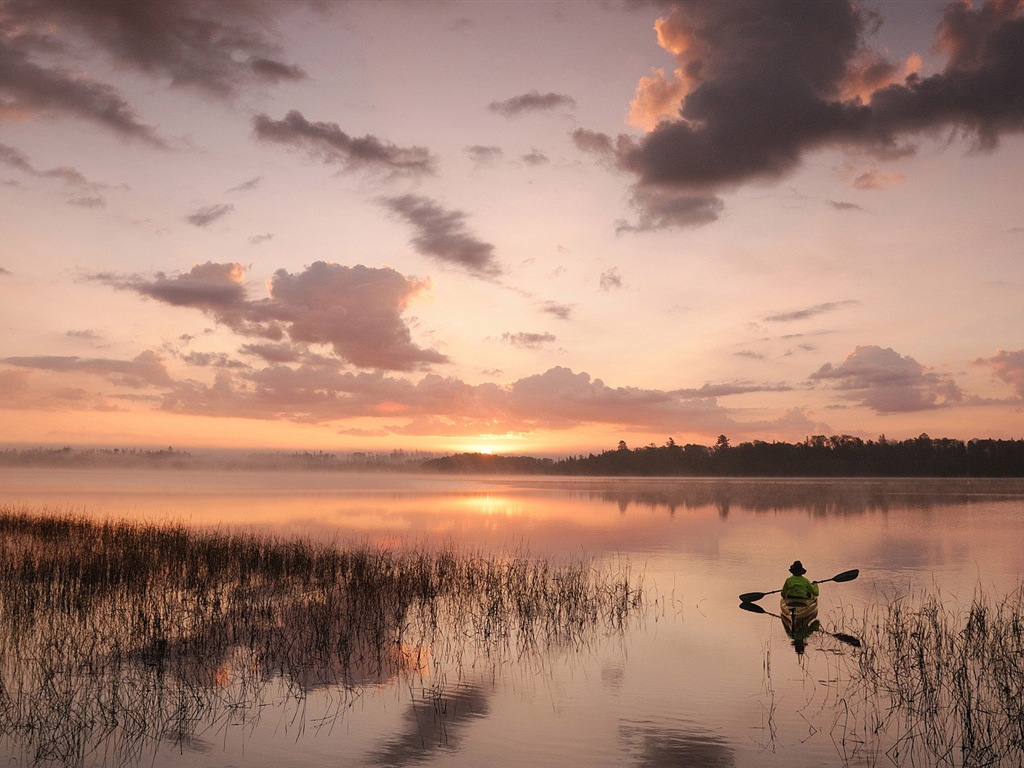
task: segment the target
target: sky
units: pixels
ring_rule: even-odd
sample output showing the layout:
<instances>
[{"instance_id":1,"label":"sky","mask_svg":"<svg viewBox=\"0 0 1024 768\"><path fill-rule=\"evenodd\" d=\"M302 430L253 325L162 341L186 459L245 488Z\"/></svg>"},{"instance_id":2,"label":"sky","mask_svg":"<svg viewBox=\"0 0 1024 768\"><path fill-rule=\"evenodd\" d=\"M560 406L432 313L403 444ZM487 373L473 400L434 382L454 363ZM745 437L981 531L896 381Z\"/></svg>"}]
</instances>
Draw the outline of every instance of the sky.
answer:
<instances>
[{"instance_id":1,"label":"sky","mask_svg":"<svg viewBox=\"0 0 1024 768\"><path fill-rule=\"evenodd\" d=\"M1024 439L1024 9L1021 2L726 0L682 2L309 2L106 0L0 0L0 441L14 445L237 447L274 449L475 451L558 456L650 444L804 440L808 435Z\"/></svg>"}]
</instances>

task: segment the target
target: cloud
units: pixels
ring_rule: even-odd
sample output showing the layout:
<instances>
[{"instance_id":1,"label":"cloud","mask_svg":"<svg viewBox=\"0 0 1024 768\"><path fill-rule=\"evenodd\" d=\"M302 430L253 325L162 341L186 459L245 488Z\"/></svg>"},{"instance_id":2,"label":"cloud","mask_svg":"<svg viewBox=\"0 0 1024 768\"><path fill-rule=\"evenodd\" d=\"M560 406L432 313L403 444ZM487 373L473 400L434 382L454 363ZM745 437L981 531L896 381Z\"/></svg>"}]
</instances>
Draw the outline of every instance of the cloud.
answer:
<instances>
[{"instance_id":1,"label":"cloud","mask_svg":"<svg viewBox=\"0 0 1024 768\"><path fill-rule=\"evenodd\" d=\"M503 152L500 147L491 145L472 145L465 148L466 153L474 163L482 165L492 165L500 161L503 156Z\"/></svg>"},{"instance_id":2,"label":"cloud","mask_svg":"<svg viewBox=\"0 0 1024 768\"><path fill-rule=\"evenodd\" d=\"M77 0L49 0L45 2L9 2L4 9L6 20L14 29L23 28L35 33L35 49L41 52L56 45L67 48L83 36L113 59L120 66L149 74L167 77L173 86L192 86L220 95L229 95L252 81L273 83L304 78L305 74L299 66L278 61L279 47L271 40L270 32L277 5L243 0L231 2L166 3L161 0L134 0L128 3L84 3Z\"/></svg>"},{"instance_id":3,"label":"cloud","mask_svg":"<svg viewBox=\"0 0 1024 768\"><path fill-rule=\"evenodd\" d=\"M248 241L252 244L259 244L267 241L273 239L274 235L273 233L265 233L261 234L255 235L249 237Z\"/></svg>"},{"instance_id":4,"label":"cloud","mask_svg":"<svg viewBox=\"0 0 1024 768\"><path fill-rule=\"evenodd\" d=\"M613 160L615 156L616 141L610 135L582 128L576 128L570 134L574 144L580 150L595 155L602 159Z\"/></svg>"},{"instance_id":5,"label":"cloud","mask_svg":"<svg viewBox=\"0 0 1024 768\"><path fill-rule=\"evenodd\" d=\"M647 135L613 137L591 131L573 133L577 146L606 158L610 152L618 168L635 176L634 204L647 211L633 229L691 226L714 221L722 205L713 202L720 194L757 179L776 180L794 171L808 153L830 146L868 153L883 159L901 157L915 151L909 140L924 133L953 129L975 137L979 148L995 148L1001 135L1024 130L1024 19L1019 2L949 3L938 28L937 45L948 58L942 71L923 78L912 61L902 68L865 54L872 25L867 11L850 0L820 4L755 0L746 3L674 2L658 24L658 41L677 58L678 114L657 123ZM860 182L874 189L882 177L875 173ZM639 91L656 90L649 80ZM666 195L680 203L666 206ZM686 215L686 209L702 212L698 216Z\"/></svg>"},{"instance_id":6,"label":"cloud","mask_svg":"<svg viewBox=\"0 0 1024 768\"><path fill-rule=\"evenodd\" d=\"M522 161L528 165L535 166L544 165L550 163L550 159L541 151L534 148L531 152L522 156Z\"/></svg>"},{"instance_id":7,"label":"cloud","mask_svg":"<svg viewBox=\"0 0 1024 768\"><path fill-rule=\"evenodd\" d=\"M655 68L650 76L642 77L637 85L636 94L630 105L627 124L650 131L663 120L678 115L680 105L688 89L684 79L682 70L676 70L674 78L667 78L663 69Z\"/></svg>"},{"instance_id":8,"label":"cloud","mask_svg":"<svg viewBox=\"0 0 1024 768\"><path fill-rule=\"evenodd\" d=\"M1024 350L1009 351L999 350L997 354L989 358L979 358L974 361L975 365L991 368L996 378L1013 387L1019 397L1024 399Z\"/></svg>"},{"instance_id":9,"label":"cloud","mask_svg":"<svg viewBox=\"0 0 1024 768\"><path fill-rule=\"evenodd\" d=\"M257 176L246 180L246 181L227 190L227 193L243 191L250 191L256 189L263 180L263 176Z\"/></svg>"},{"instance_id":10,"label":"cloud","mask_svg":"<svg viewBox=\"0 0 1024 768\"><path fill-rule=\"evenodd\" d=\"M357 417L375 417L386 421L376 432L395 435L459 435L474 431L526 432L543 429L565 429L591 424L664 432L717 434L749 431L757 435L774 434L783 422L739 423L709 395L710 385L700 395L625 387L610 387L586 373L559 367L502 386L495 384L470 385L458 379L429 374L416 381L388 376L381 372L342 372L331 366L278 364L255 371L218 371L212 385L191 380L177 383L166 394L161 407L174 412L254 418L282 418L307 423L324 423ZM815 431L803 412L792 412L783 417L785 430Z\"/></svg>"},{"instance_id":11,"label":"cloud","mask_svg":"<svg viewBox=\"0 0 1024 768\"><path fill-rule=\"evenodd\" d=\"M509 118L515 117L528 112L543 112L562 109L574 110L577 102L570 96L553 92L543 93L533 90L528 93L512 97L503 101L494 101L489 104L488 109Z\"/></svg>"},{"instance_id":12,"label":"cloud","mask_svg":"<svg viewBox=\"0 0 1024 768\"><path fill-rule=\"evenodd\" d=\"M567 320L571 318L572 310L572 305L561 304L553 301L547 301L542 304L541 311L562 320Z\"/></svg>"},{"instance_id":13,"label":"cloud","mask_svg":"<svg viewBox=\"0 0 1024 768\"><path fill-rule=\"evenodd\" d=\"M0 163L35 177L57 179L62 181L71 188L91 193L69 198L69 203L86 207L101 207L105 205L105 200L99 192L107 187L106 185L90 181L78 170L69 166L62 166L46 170L40 170L35 167L24 152L5 144L0 144Z\"/></svg>"},{"instance_id":14,"label":"cloud","mask_svg":"<svg viewBox=\"0 0 1024 768\"><path fill-rule=\"evenodd\" d=\"M185 217L185 221L199 227L205 227L226 215L234 210L233 204L214 204L212 205L203 207L197 210Z\"/></svg>"},{"instance_id":15,"label":"cloud","mask_svg":"<svg viewBox=\"0 0 1024 768\"><path fill-rule=\"evenodd\" d=\"M769 322L791 322L805 319L832 312L838 309L849 306L860 304L855 300L846 300L842 301L821 303L807 308L772 315L764 319Z\"/></svg>"},{"instance_id":16,"label":"cloud","mask_svg":"<svg viewBox=\"0 0 1024 768\"><path fill-rule=\"evenodd\" d=\"M687 399L700 398L715 398L741 394L772 392L788 392L794 390L791 385L779 383L773 384L764 383L760 384L741 382L731 382L733 383L715 384L706 383L701 388L673 390L673 394ZM757 358L762 357L754 353L753 357Z\"/></svg>"},{"instance_id":17,"label":"cloud","mask_svg":"<svg viewBox=\"0 0 1024 768\"><path fill-rule=\"evenodd\" d=\"M902 413L926 410L957 404L963 401L963 395L951 377L930 371L909 356L901 356L892 349L875 346L857 346L838 367L827 363L809 377L811 381L828 383L845 397L871 409L880 414Z\"/></svg>"},{"instance_id":18,"label":"cloud","mask_svg":"<svg viewBox=\"0 0 1024 768\"><path fill-rule=\"evenodd\" d=\"M121 289L130 290L171 305L199 309L242 336L257 337L277 343L290 339L291 343L329 345L339 358L358 367L408 371L448 360L443 354L416 346L401 315L413 298L428 288L428 282L410 279L389 268L351 267L320 261L295 274L279 269L269 283L269 298L250 299L244 284L244 270L241 265L207 262L172 278L160 273L153 280L102 275L95 278Z\"/></svg>"},{"instance_id":19,"label":"cloud","mask_svg":"<svg viewBox=\"0 0 1024 768\"><path fill-rule=\"evenodd\" d=\"M408 194L403 196L381 198L380 202L413 226L417 233L411 241L419 252L441 262L457 266L480 276L496 276L502 272L494 256L494 245L480 240L468 232L465 222L468 215L461 211L445 209L429 198Z\"/></svg>"},{"instance_id":20,"label":"cloud","mask_svg":"<svg viewBox=\"0 0 1024 768\"><path fill-rule=\"evenodd\" d=\"M6 23L0 31L0 119L6 113L26 117L38 114L65 115L86 119L111 130L125 138L140 139L154 146L165 147L165 142L148 126L140 122L133 110L114 88L81 75L74 75L56 66L48 68L36 64L29 60L29 50L33 37L10 32L13 20L5 18Z\"/></svg>"},{"instance_id":21,"label":"cloud","mask_svg":"<svg viewBox=\"0 0 1024 768\"><path fill-rule=\"evenodd\" d=\"M901 183L906 179L903 173L887 173L879 171L876 169L871 169L857 175L852 182L855 188L866 190L878 190Z\"/></svg>"},{"instance_id":22,"label":"cloud","mask_svg":"<svg viewBox=\"0 0 1024 768\"><path fill-rule=\"evenodd\" d=\"M523 347L533 349L537 348L544 344L556 342L556 337L552 334L547 332L541 333L532 333L528 332L510 333L507 332L502 334L502 340L513 346Z\"/></svg>"},{"instance_id":23,"label":"cloud","mask_svg":"<svg viewBox=\"0 0 1024 768\"><path fill-rule=\"evenodd\" d=\"M612 267L601 274L599 280L599 286L602 291L608 291L621 289L623 285L622 275L617 267Z\"/></svg>"},{"instance_id":24,"label":"cloud","mask_svg":"<svg viewBox=\"0 0 1024 768\"><path fill-rule=\"evenodd\" d=\"M857 204L849 202L841 201L828 200L827 204L836 210L845 212L848 211L857 211L864 212L865 210L863 207Z\"/></svg>"},{"instance_id":25,"label":"cloud","mask_svg":"<svg viewBox=\"0 0 1024 768\"><path fill-rule=\"evenodd\" d=\"M15 367L63 373L84 373L102 377L119 386L136 389L170 384L172 380L161 358L154 351L144 351L131 361L81 358L76 356L34 356L5 358L1 362Z\"/></svg>"},{"instance_id":26,"label":"cloud","mask_svg":"<svg viewBox=\"0 0 1024 768\"><path fill-rule=\"evenodd\" d=\"M353 137L342 131L336 122L309 122L298 110L290 110L282 120L276 121L264 114L256 115L253 119L254 133L259 140L287 145L306 151L309 155L326 163L339 163L348 170L365 169L376 170L401 175L421 175L434 173L436 161L426 148L417 146L400 147L370 135L359 138Z\"/></svg>"},{"instance_id":27,"label":"cloud","mask_svg":"<svg viewBox=\"0 0 1024 768\"><path fill-rule=\"evenodd\" d=\"M22 151L8 145L0 143L0 162L10 167L32 175L37 175L38 173L29 160L27 155Z\"/></svg>"},{"instance_id":28,"label":"cloud","mask_svg":"<svg viewBox=\"0 0 1024 768\"><path fill-rule=\"evenodd\" d=\"M703 226L717 220L724 207L724 202L718 197L711 195L697 195L664 189L636 187L633 191L632 204L639 216L637 223L619 222L616 227L616 232L642 232L674 227L678 228Z\"/></svg>"}]
</instances>

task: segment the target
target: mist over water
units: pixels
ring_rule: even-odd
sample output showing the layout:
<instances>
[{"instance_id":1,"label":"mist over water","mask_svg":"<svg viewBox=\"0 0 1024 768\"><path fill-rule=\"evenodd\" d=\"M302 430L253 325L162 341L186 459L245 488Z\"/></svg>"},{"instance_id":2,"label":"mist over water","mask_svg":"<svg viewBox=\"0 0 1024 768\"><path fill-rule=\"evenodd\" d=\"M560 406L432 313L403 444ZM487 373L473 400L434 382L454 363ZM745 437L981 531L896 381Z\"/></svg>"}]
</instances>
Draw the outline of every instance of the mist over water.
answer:
<instances>
[{"instance_id":1,"label":"mist over water","mask_svg":"<svg viewBox=\"0 0 1024 768\"><path fill-rule=\"evenodd\" d=\"M193 730L190 742L151 744L145 761L161 765L220 764L257 755L269 765L300 756L304 764L381 765L688 765L743 766L868 764L889 746L868 744L835 714L840 685L863 658L833 635L858 629L852 618L901 600L908 605L927 592L950 607L967 606L975 595L1006 596L1019 587L1022 569L1024 481L860 480L853 481L671 480L440 477L419 475L187 471L3 470L0 474L0 505L78 513L92 519L181 524L203 531L247 531L344 547L355 545L390 551L443 550L564 563L584 561L641 575L648 605L642 618L620 630L600 630L573 645L520 656L462 655L460 663L432 664L342 688L323 686L295 698L283 678L267 677L267 704L254 710L229 708ZM777 618L737 610L738 593L779 589L793 559L802 559L811 578L825 579L853 567L862 571L855 582L823 584L819 616L824 631L813 634L799 657ZM768 612L778 611L777 595L759 601ZM32 763L28 753L12 755L16 762Z\"/></svg>"}]
</instances>

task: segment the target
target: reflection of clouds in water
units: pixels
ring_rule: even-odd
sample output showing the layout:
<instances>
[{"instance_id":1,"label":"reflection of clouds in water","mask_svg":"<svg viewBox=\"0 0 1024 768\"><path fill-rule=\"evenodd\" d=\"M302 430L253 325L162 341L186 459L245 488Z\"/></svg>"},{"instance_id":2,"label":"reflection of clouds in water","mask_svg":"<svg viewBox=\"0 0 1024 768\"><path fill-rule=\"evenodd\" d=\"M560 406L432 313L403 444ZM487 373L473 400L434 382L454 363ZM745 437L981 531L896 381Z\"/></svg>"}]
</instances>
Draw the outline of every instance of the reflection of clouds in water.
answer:
<instances>
[{"instance_id":1,"label":"reflection of clouds in water","mask_svg":"<svg viewBox=\"0 0 1024 768\"><path fill-rule=\"evenodd\" d=\"M620 736L637 759L632 764L641 768L732 768L736 765L734 752L725 739L715 735L694 730L688 731L664 728L650 723L638 724L624 724L620 726Z\"/></svg>"},{"instance_id":2,"label":"reflection of clouds in water","mask_svg":"<svg viewBox=\"0 0 1024 768\"><path fill-rule=\"evenodd\" d=\"M421 698L413 700L403 716L402 730L369 758L373 765L394 767L428 762L435 758L438 752L454 752L459 749L462 733L469 724L489 714L489 701L483 689L478 686L465 685L451 691L424 689Z\"/></svg>"}]
</instances>

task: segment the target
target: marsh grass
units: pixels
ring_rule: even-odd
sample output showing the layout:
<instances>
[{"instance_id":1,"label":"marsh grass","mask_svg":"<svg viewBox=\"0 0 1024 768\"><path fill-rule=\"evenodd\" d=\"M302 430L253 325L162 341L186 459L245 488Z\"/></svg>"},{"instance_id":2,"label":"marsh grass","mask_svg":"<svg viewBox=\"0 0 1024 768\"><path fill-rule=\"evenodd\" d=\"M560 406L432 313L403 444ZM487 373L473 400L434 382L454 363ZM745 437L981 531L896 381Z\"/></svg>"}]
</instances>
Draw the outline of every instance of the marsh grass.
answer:
<instances>
[{"instance_id":1,"label":"marsh grass","mask_svg":"<svg viewBox=\"0 0 1024 768\"><path fill-rule=\"evenodd\" d=\"M252 724L268 702L301 701L313 690L335 698L337 713L343 713L365 686L431 675L436 681L458 676L466 659L500 661L585 646L599 635L622 632L644 604L643 582L624 567L613 571L584 562L558 566L523 554L483 555L446 550L394 551L363 546L352 548L229 532L200 532L183 527L94 521L68 514L37 514L25 509L0 508L0 735L8 752L23 764L133 764L162 742L184 748L206 728Z\"/></svg>"},{"instance_id":2,"label":"marsh grass","mask_svg":"<svg viewBox=\"0 0 1024 768\"><path fill-rule=\"evenodd\" d=\"M979 593L967 605L944 601L936 593L892 600L869 609L858 624L849 625L863 640L863 649L851 657L851 666L837 713L837 743L847 763L911 766L1024 766L1024 590L1019 590L999 599Z\"/></svg>"}]
</instances>

